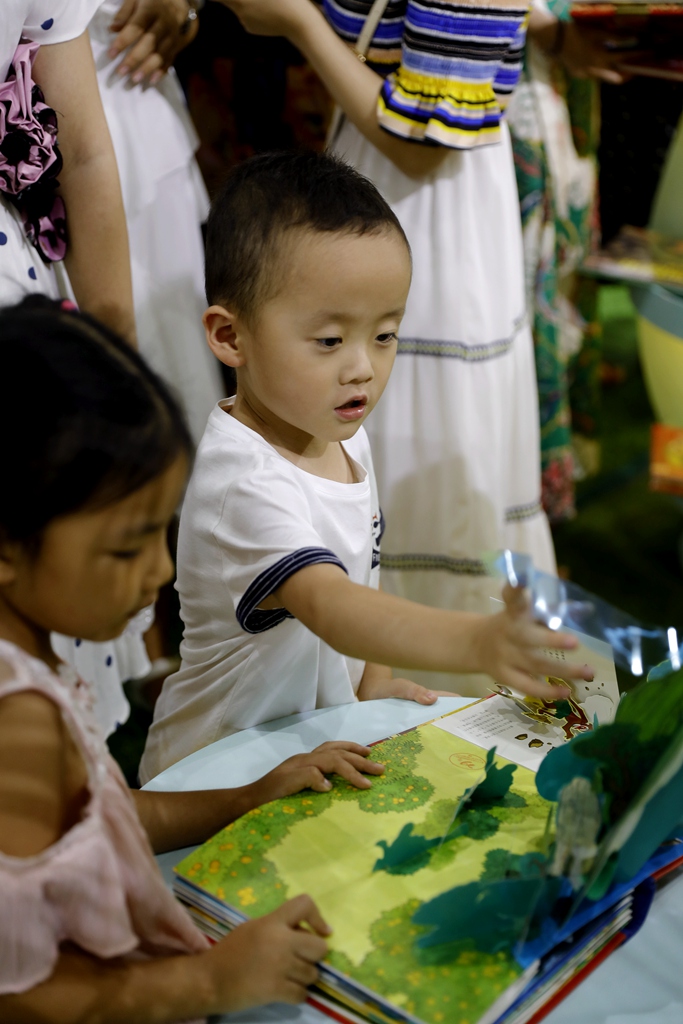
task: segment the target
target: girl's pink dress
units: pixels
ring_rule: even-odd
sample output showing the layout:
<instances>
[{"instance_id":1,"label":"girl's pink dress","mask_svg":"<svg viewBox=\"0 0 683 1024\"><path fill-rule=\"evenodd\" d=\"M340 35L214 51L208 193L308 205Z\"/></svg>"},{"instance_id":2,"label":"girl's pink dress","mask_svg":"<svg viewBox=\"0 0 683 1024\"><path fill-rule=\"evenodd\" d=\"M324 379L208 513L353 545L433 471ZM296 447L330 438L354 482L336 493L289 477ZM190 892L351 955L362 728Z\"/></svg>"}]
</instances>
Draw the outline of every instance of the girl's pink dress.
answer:
<instances>
[{"instance_id":1,"label":"girl's pink dress","mask_svg":"<svg viewBox=\"0 0 683 1024\"><path fill-rule=\"evenodd\" d=\"M58 958L60 943L70 941L91 954L106 959L136 952L154 956L198 952L208 948L208 942L166 888L122 774L108 752L92 714L90 690L68 667L58 675L11 643L0 641L0 698L22 691L35 690L56 703L88 770L90 800L81 819L60 840L37 856L18 858L0 853L0 906L3 910L0 931L0 994L26 991L51 976Z\"/></svg>"}]
</instances>

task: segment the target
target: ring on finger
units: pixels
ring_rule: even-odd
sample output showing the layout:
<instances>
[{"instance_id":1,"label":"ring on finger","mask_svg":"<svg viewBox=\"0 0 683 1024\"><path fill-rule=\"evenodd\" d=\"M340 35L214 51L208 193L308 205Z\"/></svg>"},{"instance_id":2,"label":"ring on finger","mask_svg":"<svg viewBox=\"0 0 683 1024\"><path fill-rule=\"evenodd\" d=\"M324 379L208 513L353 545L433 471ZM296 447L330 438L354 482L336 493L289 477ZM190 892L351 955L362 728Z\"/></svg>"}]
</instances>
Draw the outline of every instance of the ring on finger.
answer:
<instances>
[{"instance_id":1,"label":"ring on finger","mask_svg":"<svg viewBox=\"0 0 683 1024\"><path fill-rule=\"evenodd\" d=\"M188 9L185 20L180 27L179 32L182 35L186 35L192 26L198 19L199 11L204 5L204 0L188 0Z\"/></svg>"}]
</instances>

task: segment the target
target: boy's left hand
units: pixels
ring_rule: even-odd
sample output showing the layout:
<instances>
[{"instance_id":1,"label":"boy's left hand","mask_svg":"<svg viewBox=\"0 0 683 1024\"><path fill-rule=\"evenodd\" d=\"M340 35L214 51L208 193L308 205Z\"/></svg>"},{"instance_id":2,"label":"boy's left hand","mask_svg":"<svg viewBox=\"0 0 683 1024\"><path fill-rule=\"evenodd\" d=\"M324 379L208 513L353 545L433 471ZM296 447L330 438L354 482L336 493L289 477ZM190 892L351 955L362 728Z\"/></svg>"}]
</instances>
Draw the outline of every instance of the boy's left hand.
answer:
<instances>
[{"instance_id":1,"label":"boy's left hand","mask_svg":"<svg viewBox=\"0 0 683 1024\"><path fill-rule=\"evenodd\" d=\"M373 783L362 774L381 775L384 771L383 765L367 759L371 752L370 748L355 743L343 741L329 741L319 746L309 753L291 756L254 785L263 789L263 796L258 801L262 803L292 795L308 788L318 792L328 792L332 787L332 782L325 776L329 774L337 774L359 789L369 789Z\"/></svg>"},{"instance_id":2,"label":"boy's left hand","mask_svg":"<svg viewBox=\"0 0 683 1024\"><path fill-rule=\"evenodd\" d=\"M453 697L458 695L452 692L435 690L430 690L406 678L391 678L373 682L370 686L366 686L359 690L358 694L359 700L371 700L382 699L391 697L406 700L413 701L422 705L433 705L439 696Z\"/></svg>"},{"instance_id":3,"label":"boy's left hand","mask_svg":"<svg viewBox=\"0 0 683 1024\"><path fill-rule=\"evenodd\" d=\"M367 663L357 694L358 700L363 701L390 698L395 698L413 701L422 705L433 705L439 696L459 696L453 692L430 690L406 678L393 678L389 668L381 665Z\"/></svg>"}]
</instances>

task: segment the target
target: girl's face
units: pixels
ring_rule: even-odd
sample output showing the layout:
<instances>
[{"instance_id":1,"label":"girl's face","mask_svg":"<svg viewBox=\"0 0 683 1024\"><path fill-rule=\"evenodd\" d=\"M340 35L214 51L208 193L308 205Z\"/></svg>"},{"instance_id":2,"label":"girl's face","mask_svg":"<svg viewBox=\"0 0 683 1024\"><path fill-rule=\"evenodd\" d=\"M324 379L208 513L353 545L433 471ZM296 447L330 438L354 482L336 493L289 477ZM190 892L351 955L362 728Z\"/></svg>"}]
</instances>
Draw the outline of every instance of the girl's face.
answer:
<instances>
[{"instance_id":1,"label":"girl's face","mask_svg":"<svg viewBox=\"0 0 683 1024\"><path fill-rule=\"evenodd\" d=\"M173 566L166 543L166 530L180 499L188 469L187 460L183 454L162 474L126 498L102 509L74 513L55 520L45 529L38 554L30 554L17 544L0 553L0 605L5 605L4 612L17 615L26 623L42 632L55 631L74 637L97 641L109 640L121 634L129 621L138 612L155 601L160 587L172 578Z\"/></svg>"}]
</instances>

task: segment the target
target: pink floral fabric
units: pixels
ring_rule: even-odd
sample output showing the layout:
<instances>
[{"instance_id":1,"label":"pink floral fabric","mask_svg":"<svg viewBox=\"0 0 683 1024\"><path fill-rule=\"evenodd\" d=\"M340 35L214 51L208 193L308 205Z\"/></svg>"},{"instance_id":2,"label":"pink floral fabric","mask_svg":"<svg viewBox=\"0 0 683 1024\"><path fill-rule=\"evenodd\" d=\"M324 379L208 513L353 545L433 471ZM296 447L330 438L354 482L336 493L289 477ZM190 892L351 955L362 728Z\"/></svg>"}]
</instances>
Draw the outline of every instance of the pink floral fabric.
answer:
<instances>
[{"instance_id":1,"label":"pink floral fabric","mask_svg":"<svg viewBox=\"0 0 683 1024\"><path fill-rule=\"evenodd\" d=\"M39 44L32 42L21 42L16 51L5 82L0 85L0 188L19 211L28 237L45 263L63 259L66 252L66 215L63 200L55 193L58 185L57 177L62 167L62 160L57 143L57 116L45 102L42 92L32 79L32 67Z\"/></svg>"},{"instance_id":2,"label":"pink floral fabric","mask_svg":"<svg viewBox=\"0 0 683 1024\"><path fill-rule=\"evenodd\" d=\"M50 976L58 959L60 943L70 941L103 960L137 951L152 956L199 952L210 945L166 888L122 774L108 752L93 714L91 689L66 667L60 676L12 644L0 640L0 697L27 690L38 691L56 703L87 768L90 800L81 820L53 845L36 856L19 858L0 853L0 905L3 911L0 932L0 994L26 991Z\"/></svg>"}]
</instances>

